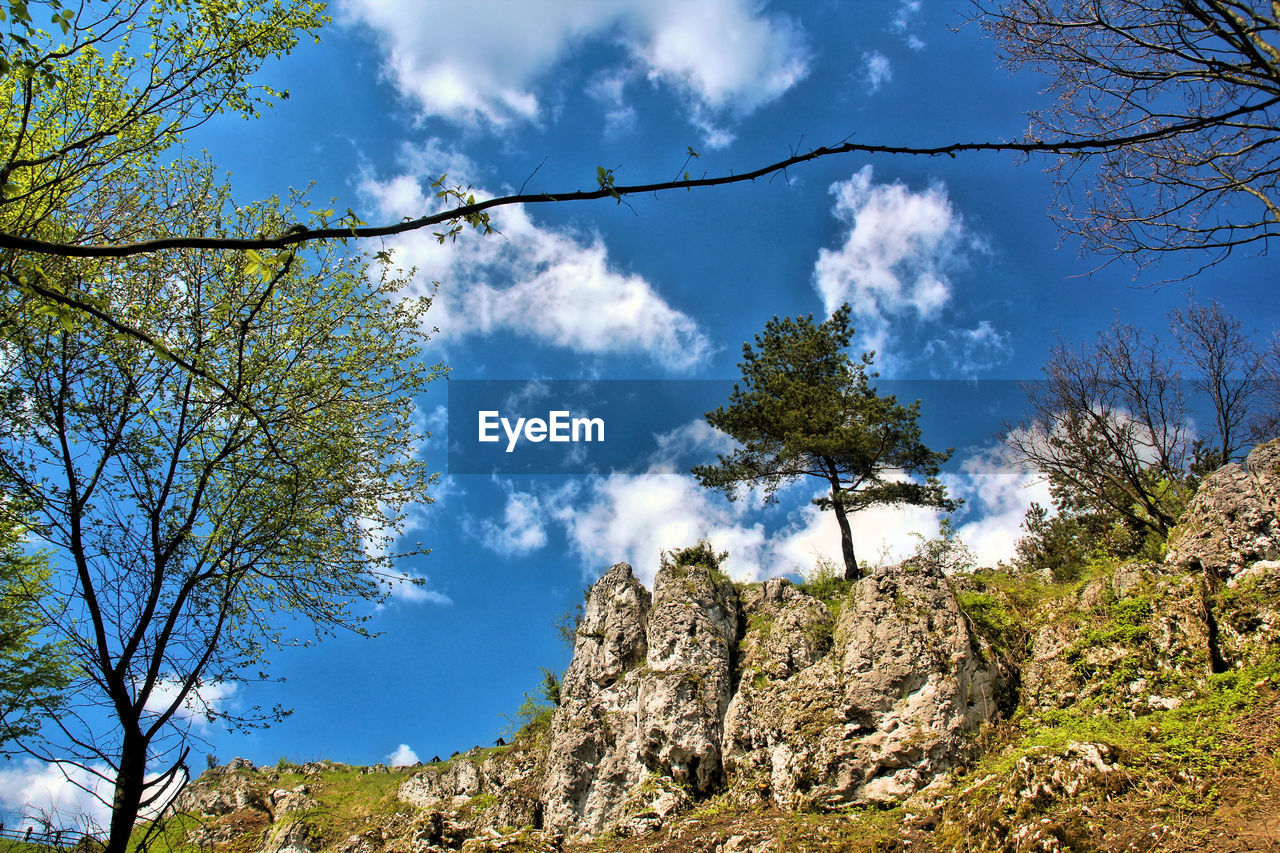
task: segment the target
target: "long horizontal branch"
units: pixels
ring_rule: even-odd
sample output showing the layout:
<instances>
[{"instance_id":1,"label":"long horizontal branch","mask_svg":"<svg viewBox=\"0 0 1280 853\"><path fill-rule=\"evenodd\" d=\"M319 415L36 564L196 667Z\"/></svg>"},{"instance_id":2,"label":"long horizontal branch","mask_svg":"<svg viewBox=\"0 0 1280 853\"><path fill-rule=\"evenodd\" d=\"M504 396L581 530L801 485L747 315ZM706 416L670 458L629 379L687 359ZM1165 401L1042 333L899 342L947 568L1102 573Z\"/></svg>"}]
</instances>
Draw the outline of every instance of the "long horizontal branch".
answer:
<instances>
[{"instance_id":1,"label":"long horizontal branch","mask_svg":"<svg viewBox=\"0 0 1280 853\"><path fill-rule=\"evenodd\" d=\"M175 236L128 243L84 245L49 241L0 232L0 248L67 257L123 257L171 249L240 250L278 249L319 240L386 237L465 219L502 206L616 198L671 190L721 186L754 181L820 158L853 153L923 156L954 156L961 153L980 152L1040 153L1055 154L1100 152L1165 139L1219 125L1239 116L1266 110L1280 102L1280 96L1241 108L1139 133L1110 138L1069 139L1053 141L955 143L936 147L877 145L847 142L831 147L820 147L743 173L625 186L603 185L595 190L554 193L533 193L496 197L388 225L310 228L297 224L281 235L246 238L195 236Z\"/></svg>"}]
</instances>

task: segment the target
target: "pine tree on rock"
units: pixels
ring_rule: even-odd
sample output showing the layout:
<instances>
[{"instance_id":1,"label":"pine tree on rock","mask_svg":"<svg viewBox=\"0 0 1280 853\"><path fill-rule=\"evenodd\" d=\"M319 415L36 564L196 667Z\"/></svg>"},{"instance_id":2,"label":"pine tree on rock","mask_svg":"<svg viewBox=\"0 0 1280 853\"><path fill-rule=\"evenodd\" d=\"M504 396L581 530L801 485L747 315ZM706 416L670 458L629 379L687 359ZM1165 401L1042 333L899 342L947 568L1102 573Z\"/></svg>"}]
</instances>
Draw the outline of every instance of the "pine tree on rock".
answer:
<instances>
[{"instance_id":1,"label":"pine tree on rock","mask_svg":"<svg viewBox=\"0 0 1280 853\"><path fill-rule=\"evenodd\" d=\"M721 491L732 501L745 489L762 488L765 502L774 502L778 488L805 475L823 479L831 491L813 502L822 509L834 511L840 530L846 579L860 578L849 520L851 514L871 506L904 504L954 510L960 503L947 497L945 487L936 477L952 451L933 451L920 440L919 401L903 406L894 395L881 396L871 385L874 352L864 353L856 363L847 353L853 332L849 326L850 308L846 303L822 324L815 324L812 316L770 320L754 342L743 345L742 376L725 405L705 414L708 424L734 438L741 446L728 455L719 454L718 464L695 466L691 471L703 486Z\"/></svg>"}]
</instances>

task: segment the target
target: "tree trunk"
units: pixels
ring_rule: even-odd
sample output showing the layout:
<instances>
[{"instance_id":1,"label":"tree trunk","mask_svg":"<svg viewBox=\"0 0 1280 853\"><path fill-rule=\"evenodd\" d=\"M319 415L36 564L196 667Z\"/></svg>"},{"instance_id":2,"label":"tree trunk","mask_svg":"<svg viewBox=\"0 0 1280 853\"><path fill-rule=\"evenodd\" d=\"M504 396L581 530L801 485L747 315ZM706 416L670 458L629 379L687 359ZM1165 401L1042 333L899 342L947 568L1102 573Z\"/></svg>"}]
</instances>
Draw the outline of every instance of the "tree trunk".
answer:
<instances>
[{"instance_id":1,"label":"tree trunk","mask_svg":"<svg viewBox=\"0 0 1280 853\"><path fill-rule=\"evenodd\" d=\"M845 566L844 579L849 580L857 580L862 576L856 560L850 527L845 509L840 500L841 495L837 489L833 488L832 495L832 507L837 519L841 534L842 553Z\"/></svg>"},{"instance_id":2,"label":"tree trunk","mask_svg":"<svg viewBox=\"0 0 1280 853\"><path fill-rule=\"evenodd\" d=\"M145 781L146 743L141 734L125 731L115 786L108 843L103 853L127 853L130 838L139 813Z\"/></svg>"}]
</instances>

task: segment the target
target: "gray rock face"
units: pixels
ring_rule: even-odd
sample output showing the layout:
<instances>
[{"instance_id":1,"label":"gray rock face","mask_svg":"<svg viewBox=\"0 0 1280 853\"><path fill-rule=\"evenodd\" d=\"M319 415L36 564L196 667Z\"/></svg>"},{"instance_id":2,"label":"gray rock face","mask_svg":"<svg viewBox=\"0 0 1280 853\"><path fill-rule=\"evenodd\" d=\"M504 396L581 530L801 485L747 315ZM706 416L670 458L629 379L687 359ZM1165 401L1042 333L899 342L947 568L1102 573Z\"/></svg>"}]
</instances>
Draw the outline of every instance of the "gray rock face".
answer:
<instances>
[{"instance_id":1,"label":"gray rock face","mask_svg":"<svg viewBox=\"0 0 1280 853\"><path fill-rule=\"evenodd\" d=\"M431 767L418 772L401 784L398 790L399 799L429 811L456 817L459 810L467 812L473 828L504 826L532 826L541 823L540 783L542 778L544 752L521 746L491 754L482 761L460 756L441 767ZM473 807L481 796L489 800L480 811Z\"/></svg>"},{"instance_id":2,"label":"gray rock face","mask_svg":"<svg viewBox=\"0 0 1280 853\"><path fill-rule=\"evenodd\" d=\"M646 623L652 597L634 577L630 565L620 562L603 575L591 589L575 643L573 659L562 683L560 705L552 721L547 770L543 788L546 822L548 826L597 830L616 812L628 790L640 782L642 769L638 763L638 708L639 686L633 670L644 661L647 651Z\"/></svg>"},{"instance_id":3,"label":"gray rock face","mask_svg":"<svg viewBox=\"0 0 1280 853\"><path fill-rule=\"evenodd\" d=\"M733 659L741 618L737 593L726 576L704 566L664 566L655 579L653 604L647 625L649 648L645 667L638 672L639 692L640 762L649 770L688 785L695 794L709 794L723 784L720 750L723 716L731 698L733 683Z\"/></svg>"},{"instance_id":4,"label":"gray rock face","mask_svg":"<svg viewBox=\"0 0 1280 853\"><path fill-rule=\"evenodd\" d=\"M1233 463L1222 467L1205 478L1171 539L1166 562L1171 565L1186 568L1200 567L1223 578L1230 578L1252 563L1280 558L1280 520L1276 517L1280 504L1280 438L1257 446L1248 456L1243 466Z\"/></svg>"},{"instance_id":5,"label":"gray rock face","mask_svg":"<svg viewBox=\"0 0 1280 853\"><path fill-rule=\"evenodd\" d=\"M734 586L719 572L704 566L664 566L657 575L652 599L635 578L628 564L617 564L593 586L575 644L574 657L563 683L561 703L553 720L544 792L546 824L551 827L597 832L634 807L646 809L652 804L627 803L629 795L649 776L665 777L707 794L723 783L720 755L721 722L732 693L732 660L741 618Z\"/></svg>"},{"instance_id":6,"label":"gray rock face","mask_svg":"<svg viewBox=\"0 0 1280 853\"><path fill-rule=\"evenodd\" d=\"M749 623L755 628L745 635L738 653L744 679L782 680L817 663L832 647L834 620L829 608L819 600L798 590L787 579L773 578L758 587L751 587L743 596L743 610L750 614Z\"/></svg>"},{"instance_id":7,"label":"gray rock face","mask_svg":"<svg viewBox=\"0 0 1280 853\"><path fill-rule=\"evenodd\" d=\"M711 566L666 566L658 573L651 601L624 564L613 567L592 589L552 730L544 792L547 826L573 832L597 833L608 826L631 834L660 823L673 785L698 797L729 788L741 800L759 802L762 796L784 807L836 807L847 804L896 802L919 789L964 756L967 736L996 714L996 669L971 631L942 572L913 565L881 570L854 585L837 620L827 605L779 578L747 590L741 600L728 580Z\"/></svg>"},{"instance_id":8,"label":"gray rock face","mask_svg":"<svg viewBox=\"0 0 1280 853\"><path fill-rule=\"evenodd\" d=\"M647 652L646 624L651 603L651 595L634 576L630 564L620 563L612 567L592 586L577 633L572 661L563 681L562 690L564 694L585 695L609 687L624 673L644 662Z\"/></svg>"},{"instance_id":9,"label":"gray rock face","mask_svg":"<svg viewBox=\"0 0 1280 853\"><path fill-rule=\"evenodd\" d=\"M725 719L725 750L735 789L744 797L766 795L780 806L832 808L848 804L896 802L916 791L965 756L965 737L996 714L994 666L970 630L945 577L935 568L905 566L884 568L854 584L835 625L832 652L813 663L823 644L823 605L797 591L765 597L760 613L774 613L779 621L799 628L798 634L815 638L812 646L794 640L795 627L788 634L788 665L779 667L778 647L762 642L759 652L762 663L753 676L750 663Z\"/></svg>"}]
</instances>

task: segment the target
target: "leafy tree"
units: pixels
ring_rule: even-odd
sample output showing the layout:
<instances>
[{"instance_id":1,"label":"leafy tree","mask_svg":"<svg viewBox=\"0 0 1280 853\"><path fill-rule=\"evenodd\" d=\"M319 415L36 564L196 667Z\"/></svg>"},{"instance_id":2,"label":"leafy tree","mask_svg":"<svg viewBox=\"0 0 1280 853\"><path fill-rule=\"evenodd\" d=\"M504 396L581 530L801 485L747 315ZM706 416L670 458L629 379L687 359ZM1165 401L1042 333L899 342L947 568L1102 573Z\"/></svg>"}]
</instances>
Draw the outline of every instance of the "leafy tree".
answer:
<instances>
[{"instance_id":1,"label":"leafy tree","mask_svg":"<svg viewBox=\"0 0 1280 853\"><path fill-rule=\"evenodd\" d=\"M1088 509L1073 500L1069 490L1055 484L1050 486L1054 512L1034 501L1027 511L1021 526L1024 534L1016 541L1014 563L1024 571L1036 572L1048 570L1056 581L1069 581L1079 579L1090 562L1097 557L1126 558L1138 553L1145 542L1145 531L1135 530L1127 519L1117 517L1106 509Z\"/></svg>"},{"instance_id":2,"label":"leafy tree","mask_svg":"<svg viewBox=\"0 0 1280 853\"><path fill-rule=\"evenodd\" d=\"M81 2L68 9L59 2L8 0L7 33L0 65L0 124L5 142L0 158L0 230L17 236L50 238L63 241L94 240L132 241L143 235L145 228L123 217L99 216L91 222L82 213L92 206L100 182L142 177L137 172L151 167L189 130L224 112L250 116L286 93L248 82L266 60L292 51L302 35L314 35L325 20L322 3L308 0L142 0L130 4ZM33 26L32 15L50 14L55 25L47 32Z\"/></svg>"},{"instance_id":3,"label":"leafy tree","mask_svg":"<svg viewBox=\"0 0 1280 853\"><path fill-rule=\"evenodd\" d=\"M231 682L268 677L270 649L346 630L364 634L371 604L384 600L396 579L393 548L408 506L428 501L429 477L417 455L414 398L440 370L419 361L427 300L403 298L392 273L323 247L281 260L229 252L189 251L111 260L49 262L48 279L69 282L156 343L146 344L92 318L50 312L42 299L11 291L0 300L0 382L22 402L0 412L0 487L31 509L42 538L52 547L50 589L39 610L49 636L65 644L76 665L66 704L47 739L23 738L24 749L46 760L73 761L114 785L108 853L125 852L138 815L184 778L190 720L195 714L233 726L265 725L287 713L279 708L234 714L205 700L209 689ZM278 230L293 212L275 201L235 208L208 166L176 164L163 183L140 197L129 180L99 188L104 211L136 210L138 220L164 230L180 220L210 222L230 235ZM180 365L179 360L224 379L214 384Z\"/></svg>"},{"instance_id":4,"label":"leafy tree","mask_svg":"<svg viewBox=\"0 0 1280 853\"><path fill-rule=\"evenodd\" d=\"M766 501L775 501L778 488L803 476L817 477L829 486L829 494L814 501L821 509L834 511L840 529L845 578L859 578L848 515L870 506L903 504L953 509L959 504L948 498L936 475L952 451L934 452L921 442L918 401L904 407L893 395L880 396L870 384L873 353L865 353L857 363L846 354L852 334L848 304L818 325L809 317L772 319L752 343L743 344L742 383L736 384L727 405L706 414L707 423L735 438L742 446L729 455L719 454L718 464L693 467L692 472L702 485L721 491L733 501L744 488L761 487Z\"/></svg>"},{"instance_id":5,"label":"leafy tree","mask_svg":"<svg viewBox=\"0 0 1280 853\"><path fill-rule=\"evenodd\" d=\"M45 716L58 710L70 680L69 663L63 647L42 639L43 622L40 616L40 603L49 591L50 568L45 554L28 554L23 547L23 528L17 515L10 506L0 506L0 749L17 739L29 738L38 732Z\"/></svg>"}]
</instances>

